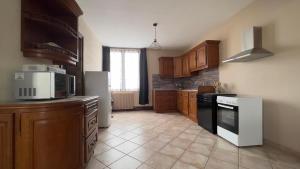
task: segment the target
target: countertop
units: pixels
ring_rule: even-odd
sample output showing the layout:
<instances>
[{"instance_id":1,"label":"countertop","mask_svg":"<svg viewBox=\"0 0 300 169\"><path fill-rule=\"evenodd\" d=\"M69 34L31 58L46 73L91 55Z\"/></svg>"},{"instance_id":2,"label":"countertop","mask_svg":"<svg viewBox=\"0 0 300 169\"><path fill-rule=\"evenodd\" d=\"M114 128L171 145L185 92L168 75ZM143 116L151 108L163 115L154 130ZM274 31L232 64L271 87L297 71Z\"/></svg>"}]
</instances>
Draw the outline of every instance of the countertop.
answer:
<instances>
[{"instance_id":1,"label":"countertop","mask_svg":"<svg viewBox=\"0 0 300 169\"><path fill-rule=\"evenodd\" d=\"M79 102L78 103L87 101L88 100L95 99L99 97L97 96L74 96L72 97L61 99L43 100L36 100L24 101L16 100L14 101L0 102L0 108L3 107L21 107L30 105L33 106L40 106L52 104L73 103Z\"/></svg>"},{"instance_id":2,"label":"countertop","mask_svg":"<svg viewBox=\"0 0 300 169\"><path fill-rule=\"evenodd\" d=\"M198 89L170 89L159 88L155 89L152 90L156 91L181 91L194 92L198 92Z\"/></svg>"}]
</instances>

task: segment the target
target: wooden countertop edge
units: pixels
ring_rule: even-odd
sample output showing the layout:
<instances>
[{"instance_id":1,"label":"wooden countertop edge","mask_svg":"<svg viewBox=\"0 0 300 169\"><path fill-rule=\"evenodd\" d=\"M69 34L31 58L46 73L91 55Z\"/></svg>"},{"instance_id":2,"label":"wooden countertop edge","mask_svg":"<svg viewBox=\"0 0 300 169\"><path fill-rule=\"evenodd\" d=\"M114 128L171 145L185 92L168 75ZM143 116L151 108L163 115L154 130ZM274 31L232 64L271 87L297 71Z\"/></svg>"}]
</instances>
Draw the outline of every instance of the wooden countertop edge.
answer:
<instances>
[{"instance_id":1,"label":"wooden countertop edge","mask_svg":"<svg viewBox=\"0 0 300 169\"><path fill-rule=\"evenodd\" d=\"M92 100L99 98L98 96L77 96L73 97L64 99L48 100L42 101L33 101L15 102L4 104L0 104L0 110L15 109L20 109L24 108L25 109L40 108L51 107L66 106L79 104L78 105L82 104L87 101Z\"/></svg>"}]
</instances>

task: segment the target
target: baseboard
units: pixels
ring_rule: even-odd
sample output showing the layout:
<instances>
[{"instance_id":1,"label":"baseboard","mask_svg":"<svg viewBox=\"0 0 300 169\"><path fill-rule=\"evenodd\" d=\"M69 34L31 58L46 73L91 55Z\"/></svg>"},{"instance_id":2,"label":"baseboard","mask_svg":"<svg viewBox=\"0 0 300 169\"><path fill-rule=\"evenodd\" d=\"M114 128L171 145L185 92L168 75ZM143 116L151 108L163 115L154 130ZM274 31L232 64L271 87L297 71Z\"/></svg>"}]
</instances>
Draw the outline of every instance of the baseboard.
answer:
<instances>
[{"instance_id":1,"label":"baseboard","mask_svg":"<svg viewBox=\"0 0 300 169\"><path fill-rule=\"evenodd\" d=\"M135 107L132 109L125 109L113 110L113 112L121 112L126 111L124 112L129 111L134 111L149 110L153 110L153 106L137 106L139 107Z\"/></svg>"},{"instance_id":2,"label":"baseboard","mask_svg":"<svg viewBox=\"0 0 300 169\"><path fill-rule=\"evenodd\" d=\"M300 152L298 152L290 148L277 143L267 139L264 139L264 144L278 149L282 151L298 157L300 158Z\"/></svg>"}]
</instances>

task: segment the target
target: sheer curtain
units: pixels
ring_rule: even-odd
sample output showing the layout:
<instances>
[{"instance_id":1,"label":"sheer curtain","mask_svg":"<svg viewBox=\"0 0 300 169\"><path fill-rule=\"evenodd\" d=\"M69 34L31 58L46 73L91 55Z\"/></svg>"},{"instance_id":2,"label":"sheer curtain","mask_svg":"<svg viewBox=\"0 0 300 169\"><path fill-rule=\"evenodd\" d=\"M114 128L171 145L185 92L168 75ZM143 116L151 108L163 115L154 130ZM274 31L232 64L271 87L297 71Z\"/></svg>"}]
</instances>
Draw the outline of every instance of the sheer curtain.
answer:
<instances>
[{"instance_id":1,"label":"sheer curtain","mask_svg":"<svg viewBox=\"0 0 300 169\"><path fill-rule=\"evenodd\" d=\"M113 91L139 91L139 71L140 73L139 66L140 50L138 49L123 49L111 48L110 55L111 83L111 87Z\"/></svg>"}]
</instances>

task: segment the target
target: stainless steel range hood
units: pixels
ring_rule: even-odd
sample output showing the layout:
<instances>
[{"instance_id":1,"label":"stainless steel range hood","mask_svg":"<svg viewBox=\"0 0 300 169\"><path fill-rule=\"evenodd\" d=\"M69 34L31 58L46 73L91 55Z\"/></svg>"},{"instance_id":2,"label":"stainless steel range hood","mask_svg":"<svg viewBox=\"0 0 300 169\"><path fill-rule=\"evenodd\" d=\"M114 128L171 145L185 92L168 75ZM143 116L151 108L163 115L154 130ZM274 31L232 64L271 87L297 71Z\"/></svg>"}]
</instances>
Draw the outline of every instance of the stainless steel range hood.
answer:
<instances>
[{"instance_id":1,"label":"stainless steel range hood","mask_svg":"<svg viewBox=\"0 0 300 169\"><path fill-rule=\"evenodd\" d=\"M273 54L273 53L267 50L262 48L262 28L260 27L252 27L247 31L243 33L243 43L242 48L243 46L243 51L233 56L222 61L223 63L234 62L245 62L270 56L274 55Z\"/></svg>"}]
</instances>

